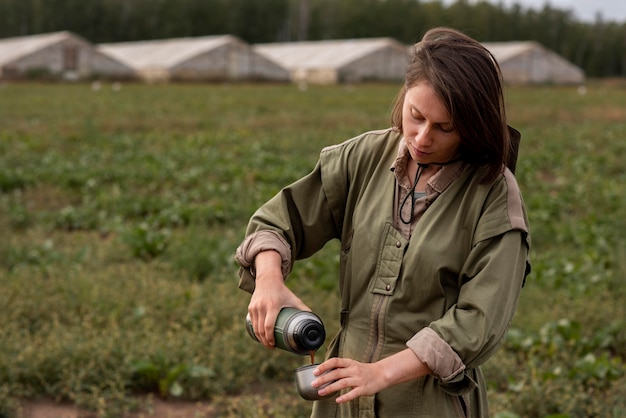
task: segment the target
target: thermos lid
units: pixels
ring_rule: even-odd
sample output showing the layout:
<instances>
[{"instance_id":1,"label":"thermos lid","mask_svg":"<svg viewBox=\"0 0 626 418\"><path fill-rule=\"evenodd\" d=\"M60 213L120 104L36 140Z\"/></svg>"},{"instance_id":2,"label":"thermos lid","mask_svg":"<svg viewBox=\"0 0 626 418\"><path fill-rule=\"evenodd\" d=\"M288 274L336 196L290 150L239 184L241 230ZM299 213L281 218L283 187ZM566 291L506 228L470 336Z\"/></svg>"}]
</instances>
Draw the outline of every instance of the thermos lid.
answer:
<instances>
[{"instance_id":1,"label":"thermos lid","mask_svg":"<svg viewBox=\"0 0 626 418\"><path fill-rule=\"evenodd\" d=\"M311 319L307 320L303 320L298 323L294 330L293 335L295 341L298 346L306 350L316 350L323 345L326 336L324 327L322 323Z\"/></svg>"}]
</instances>

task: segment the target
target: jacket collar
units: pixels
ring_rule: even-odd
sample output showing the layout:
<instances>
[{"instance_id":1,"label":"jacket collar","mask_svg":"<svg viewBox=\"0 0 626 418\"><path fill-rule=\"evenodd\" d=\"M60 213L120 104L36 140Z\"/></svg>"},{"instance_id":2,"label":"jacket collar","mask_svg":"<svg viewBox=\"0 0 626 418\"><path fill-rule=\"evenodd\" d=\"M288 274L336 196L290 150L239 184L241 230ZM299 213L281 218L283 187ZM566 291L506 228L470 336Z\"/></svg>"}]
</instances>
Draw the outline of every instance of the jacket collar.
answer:
<instances>
[{"instance_id":1,"label":"jacket collar","mask_svg":"<svg viewBox=\"0 0 626 418\"><path fill-rule=\"evenodd\" d=\"M441 170L428 180L427 195L434 193L440 194L458 178L469 165L461 160L448 165L444 165ZM403 187L410 188L411 184L407 176L407 168L411 158L404 137L402 137L399 144L397 156L390 169L395 175L397 183Z\"/></svg>"}]
</instances>

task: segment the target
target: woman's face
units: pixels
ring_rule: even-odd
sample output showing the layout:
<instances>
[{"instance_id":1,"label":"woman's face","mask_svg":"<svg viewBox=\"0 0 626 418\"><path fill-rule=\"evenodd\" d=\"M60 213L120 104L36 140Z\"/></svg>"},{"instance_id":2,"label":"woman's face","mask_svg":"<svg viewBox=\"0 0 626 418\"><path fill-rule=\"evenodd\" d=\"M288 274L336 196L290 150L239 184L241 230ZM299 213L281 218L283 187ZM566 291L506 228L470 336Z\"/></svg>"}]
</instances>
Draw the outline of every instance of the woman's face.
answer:
<instances>
[{"instance_id":1,"label":"woman's face","mask_svg":"<svg viewBox=\"0 0 626 418\"><path fill-rule=\"evenodd\" d=\"M449 113L431 85L427 82L421 82L407 90L404 100L402 115L402 129L412 159L419 163L425 164L434 163L445 163L457 157L460 141L460 137L454 126Z\"/></svg>"}]
</instances>

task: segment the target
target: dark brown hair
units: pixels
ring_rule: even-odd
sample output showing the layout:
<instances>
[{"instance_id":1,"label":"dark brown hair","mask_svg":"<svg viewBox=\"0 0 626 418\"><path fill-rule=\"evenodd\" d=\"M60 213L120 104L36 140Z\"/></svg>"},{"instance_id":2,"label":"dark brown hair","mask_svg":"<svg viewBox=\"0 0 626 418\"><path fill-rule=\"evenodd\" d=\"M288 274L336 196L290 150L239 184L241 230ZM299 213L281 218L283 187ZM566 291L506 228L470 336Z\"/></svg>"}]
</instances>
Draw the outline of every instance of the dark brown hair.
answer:
<instances>
[{"instance_id":1,"label":"dark brown hair","mask_svg":"<svg viewBox=\"0 0 626 418\"><path fill-rule=\"evenodd\" d=\"M421 40L411 48L405 82L399 93L393 108L391 118L393 127L402 132L402 108L407 90L424 81L432 86L451 116L454 126L461 138L460 151L462 159L471 164L487 166L487 172L482 181L487 182L494 180L501 173L509 158L510 139L507 126L502 83L502 76L500 68L492 54L477 41L455 30L447 28L436 28L428 31Z\"/></svg>"}]
</instances>

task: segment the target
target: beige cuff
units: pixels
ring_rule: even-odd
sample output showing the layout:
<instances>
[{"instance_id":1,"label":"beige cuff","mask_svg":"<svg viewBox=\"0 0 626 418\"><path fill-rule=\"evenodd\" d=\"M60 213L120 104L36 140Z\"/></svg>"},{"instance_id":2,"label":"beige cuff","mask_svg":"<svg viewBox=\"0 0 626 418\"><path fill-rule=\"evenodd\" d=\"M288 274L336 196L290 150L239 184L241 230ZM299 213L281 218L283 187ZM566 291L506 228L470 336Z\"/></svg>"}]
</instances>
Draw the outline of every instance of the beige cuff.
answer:
<instances>
[{"instance_id":1,"label":"beige cuff","mask_svg":"<svg viewBox=\"0 0 626 418\"><path fill-rule=\"evenodd\" d=\"M281 235L274 231L268 230L261 230L250 235L237 247L235 258L239 265L245 269L249 269L252 276L255 276L254 265L255 258L261 251L274 250L280 254L282 262L281 268L284 279L291 271L291 249L289 244Z\"/></svg>"},{"instance_id":2,"label":"beige cuff","mask_svg":"<svg viewBox=\"0 0 626 418\"><path fill-rule=\"evenodd\" d=\"M460 373L464 371L466 367L456 352L451 348L449 344L445 341L431 328L425 327L412 337L406 344L416 355L419 359L429 367L433 375L439 378L444 382L452 379Z\"/></svg>"}]
</instances>

